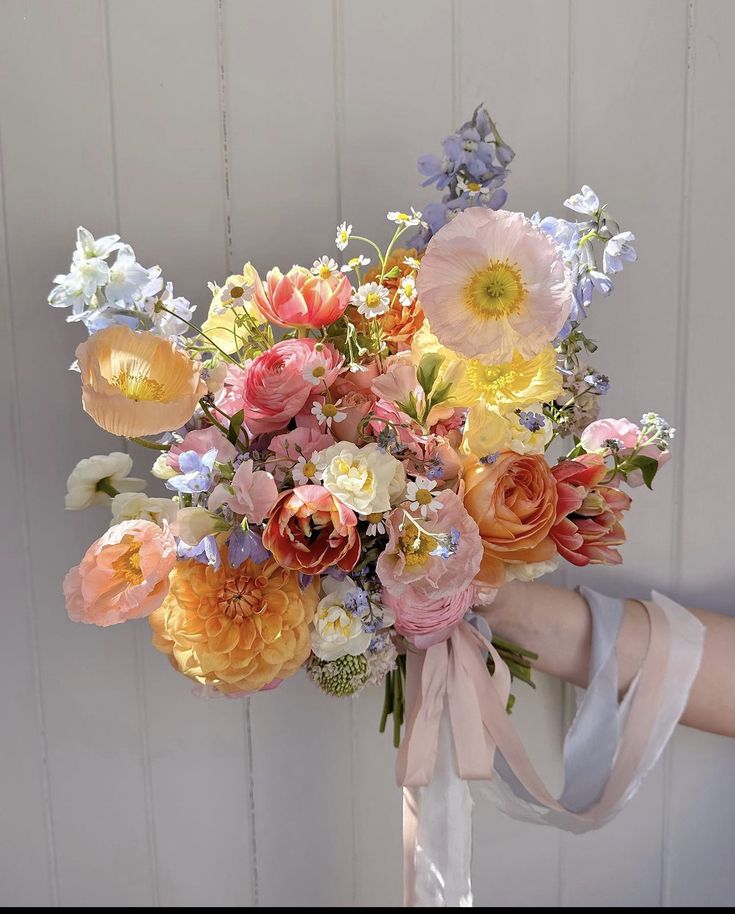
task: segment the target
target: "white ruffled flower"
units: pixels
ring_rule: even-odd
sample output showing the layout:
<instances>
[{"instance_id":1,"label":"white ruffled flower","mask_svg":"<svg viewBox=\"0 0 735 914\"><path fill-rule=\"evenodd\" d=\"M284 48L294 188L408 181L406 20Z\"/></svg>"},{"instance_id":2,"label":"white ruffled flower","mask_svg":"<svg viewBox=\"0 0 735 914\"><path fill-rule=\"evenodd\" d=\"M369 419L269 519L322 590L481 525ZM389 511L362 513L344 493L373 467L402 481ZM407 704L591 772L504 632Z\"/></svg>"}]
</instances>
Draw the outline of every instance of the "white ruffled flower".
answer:
<instances>
[{"instance_id":1,"label":"white ruffled flower","mask_svg":"<svg viewBox=\"0 0 735 914\"><path fill-rule=\"evenodd\" d=\"M82 510L93 505L108 503L114 494L121 492L141 492L145 487L145 480L128 477L134 465L130 455L120 452L114 452L107 455L97 455L80 460L69 476L67 482L67 493L65 499L65 508L71 510Z\"/></svg>"},{"instance_id":2,"label":"white ruffled flower","mask_svg":"<svg viewBox=\"0 0 735 914\"><path fill-rule=\"evenodd\" d=\"M406 492L407 498L410 502L410 507L412 511L417 512L424 518L428 518L428 511L437 509L436 500L433 490L436 488L437 482L420 476L408 482Z\"/></svg>"},{"instance_id":3,"label":"white ruffled flower","mask_svg":"<svg viewBox=\"0 0 735 914\"><path fill-rule=\"evenodd\" d=\"M352 297L351 302L357 309L359 313L368 318L375 318L387 312L390 306L390 292L387 288L376 282L370 282L360 286Z\"/></svg>"},{"instance_id":4,"label":"white ruffled flower","mask_svg":"<svg viewBox=\"0 0 735 914\"><path fill-rule=\"evenodd\" d=\"M316 656L325 661L331 661L347 655L357 656L366 652L372 640L372 634L364 631L360 617L346 609L345 604L349 594L361 589L347 576L341 582L326 576L322 580L322 587L325 594L317 606L311 632L312 650Z\"/></svg>"},{"instance_id":5,"label":"white ruffled flower","mask_svg":"<svg viewBox=\"0 0 735 914\"><path fill-rule=\"evenodd\" d=\"M123 492L114 497L111 505L112 515L111 526L123 521L132 520L144 520L152 522L163 528L163 522L173 523L178 510L178 504L172 499L157 497L150 497L141 492Z\"/></svg>"},{"instance_id":6,"label":"white ruffled flower","mask_svg":"<svg viewBox=\"0 0 735 914\"><path fill-rule=\"evenodd\" d=\"M559 559L555 558L547 561L532 563L509 563L505 564L506 578L508 582L516 580L524 582L530 582L544 575L551 573L556 570L559 564Z\"/></svg>"},{"instance_id":7,"label":"white ruffled flower","mask_svg":"<svg viewBox=\"0 0 735 914\"><path fill-rule=\"evenodd\" d=\"M337 443L321 452L318 461L321 471L322 483L335 497L354 510L363 515L390 511L392 500L396 499L405 488L405 476L403 466L395 457L380 450L375 442L362 447L346 441Z\"/></svg>"}]
</instances>

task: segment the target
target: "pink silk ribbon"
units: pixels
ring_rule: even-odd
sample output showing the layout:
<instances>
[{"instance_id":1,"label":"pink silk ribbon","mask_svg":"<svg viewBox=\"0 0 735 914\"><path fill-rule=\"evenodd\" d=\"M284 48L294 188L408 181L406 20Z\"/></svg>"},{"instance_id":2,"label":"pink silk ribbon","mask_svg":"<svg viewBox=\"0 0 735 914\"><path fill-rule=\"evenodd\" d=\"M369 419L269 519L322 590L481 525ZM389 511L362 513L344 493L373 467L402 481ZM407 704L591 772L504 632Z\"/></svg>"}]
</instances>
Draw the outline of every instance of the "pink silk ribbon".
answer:
<instances>
[{"instance_id":1,"label":"pink silk ribbon","mask_svg":"<svg viewBox=\"0 0 735 914\"><path fill-rule=\"evenodd\" d=\"M435 797L432 824L421 826L421 796L430 789L439 757L443 794L454 785L452 778L462 781L482 780L495 783L498 805L509 815L576 831L598 827L614 816L635 791L660 754L686 704L686 699L701 659L703 628L695 617L665 597L655 594L655 602L644 602L651 627L647 653L626 697L617 750L602 792L584 811L571 811L552 795L534 768L506 710L511 682L510 672L491 643L466 621L459 624L445 641L430 647L424 654L411 650L407 656L407 727L397 758L397 781L404 789L404 881L406 906L471 905L469 849L456 873L439 873L435 862L419 859L430 855L426 848L433 843L448 870L452 870L452 849L433 839L442 824ZM498 751L528 800L515 795L495 771L495 757ZM491 678L486 667L486 652L494 660L495 672ZM457 886L454 899L448 899L447 883ZM417 872L417 861L428 874L428 878ZM447 819L453 818L452 807L446 806ZM449 759L442 761L442 744ZM454 821L455 832L461 834L462 828ZM676 679L675 663L683 673ZM469 823L464 823L464 832L469 835ZM469 789L464 788L470 809ZM454 846L463 843L453 837Z\"/></svg>"}]
</instances>

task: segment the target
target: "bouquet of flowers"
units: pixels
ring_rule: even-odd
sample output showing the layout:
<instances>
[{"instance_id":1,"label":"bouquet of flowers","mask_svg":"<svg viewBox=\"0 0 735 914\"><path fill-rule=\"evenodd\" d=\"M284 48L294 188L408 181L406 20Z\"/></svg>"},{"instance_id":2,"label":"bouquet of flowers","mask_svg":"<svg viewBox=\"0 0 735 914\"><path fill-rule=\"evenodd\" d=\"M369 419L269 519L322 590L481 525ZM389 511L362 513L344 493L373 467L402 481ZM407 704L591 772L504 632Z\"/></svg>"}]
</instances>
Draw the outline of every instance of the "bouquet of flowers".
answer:
<instances>
[{"instance_id":1,"label":"bouquet of flowers","mask_svg":"<svg viewBox=\"0 0 735 914\"><path fill-rule=\"evenodd\" d=\"M509 579L534 580L563 562L619 564L630 486L649 485L669 455L670 425L651 412L638 425L626 419L598 419L599 403L611 382L587 361L596 348L582 328L592 297L610 295L616 273L636 258L633 233L623 231L589 186L564 201L574 218L527 216L505 209L507 168L515 155L482 105L457 132L444 139L441 156L423 156L418 170L445 195L423 210L386 214L393 233L386 246L354 233L347 221L337 227L336 246L343 264L327 254L285 273L275 266L263 276L249 263L221 284L210 283L211 302L202 325L193 323L194 306L175 294L158 267L144 268L116 234L98 238L80 227L69 273L57 277L48 301L90 332L76 350L84 410L101 428L154 455L151 471L171 495L147 496L127 450L82 459L69 477L66 506L76 510L107 503L112 523L64 580L65 601L72 620L105 626L147 616L155 647L205 694L245 695L277 687L304 666L313 683L331 696L350 696L372 683L385 686L383 721L392 714L396 745L405 719L406 656L448 642L460 628L475 630L488 680L502 661L513 676L529 682L532 657L521 647L494 640L479 612Z\"/></svg>"}]
</instances>

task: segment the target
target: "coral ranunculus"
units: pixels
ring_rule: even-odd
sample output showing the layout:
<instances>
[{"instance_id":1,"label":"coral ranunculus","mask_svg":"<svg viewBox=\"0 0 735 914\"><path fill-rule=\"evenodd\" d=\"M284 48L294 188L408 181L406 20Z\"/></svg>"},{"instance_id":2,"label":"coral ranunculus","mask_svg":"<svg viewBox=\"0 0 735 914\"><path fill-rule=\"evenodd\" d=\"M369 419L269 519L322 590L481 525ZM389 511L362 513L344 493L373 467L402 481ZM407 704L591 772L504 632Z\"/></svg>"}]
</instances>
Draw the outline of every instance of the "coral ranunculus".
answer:
<instances>
[{"instance_id":1,"label":"coral ranunculus","mask_svg":"<svg viewBox=\"0 0 735 914\"><path fill-rule=\"evenodd\" d=\"M423 307L432 329L442 344L469 357L477 357L487 364L507 363L517 351L524 358L532 358L554 339L568 317L572 303L572 284L560 250L551 238L522 214L476 206L461 212L433 236L422 259L416 282Z\"/></svg>"},{"instance_id":2,"label":"coral ranunculus","mask_svg":"<svg viewBox=\"0 0 735 914\"><path fill-rule=\"evenodd\" d=\"M600 484L608 471L601 454L584 454L572 460L565 460L553 467L551 471L557 481L558 501L557 522L549 533L560 554L571 563L581 567L590 564L619 564L623 561L617 547L625 542L625 533L621 522L623 513L629 509L632 498L613 486Z\"/></svg>"},{"instance_id":3,"label":"coral ranunculus","mask_svg":"<svg viewBox=\"0 0 735 914\"><path fill-rule=\"evenodd\" d=\"M329 384L335 380L342 365L342 359L330 344L325 344L316 352L317 341L313 339L293 339L278 342L270 349L243 366L232 365L228 370L224 387L216 403L230 416L243 409L245 426L255 435L283 429L292 418L297 415L313 396L316 387L304 378L304 371L313 359L319 358L325 370L323 382Z\"/></svg>"},{"instance_id":4,"label":"coral ranunculus","mask_svg":"<svg viewBox=\"0 0 735 914\"><path fill-rule=\"evenodd\" d=\"M75 621L107 626L148 615L160 606L169 590L169 573L176 563L176 543L166 524L163 529L153 522L142 520L129 520L116 524L88 548L79 566L72 568L66 575L63 586L69 618Z\"/></svg>"},{"instance_id":5,"label":"coral ranunculus","mask_svg":"<svg viewBox=\"0 0 735 914\"><path fill-rule=\"evenodd\" d=\"M478 524L483 543L484 554L478 581L489 587L500 587L506 579L505 563L535 563L548 561L556 554L556 548L548 536L557 518L557 491L555 478L543 455L534 454L520 455L513 452L501 452L493 463L482 463L473 458L467 462L464 475L465 488L464 501L465 508Z\"/></svg>"},{"instance_id":6,"label":"coral ranunculus","mask_svg":"<svg viewBox=\"0 0 735 914\"><path fill-rule=\"evenodd\" d=\"M299 327L320 328L338 320L347 309L352 291L350 282L344 274L338 273L325 278L314 275L306 268L295 266L285 275L276 267L267 273L265 286L256 274L253 301L257 308L269 321L283 327Z\"/></svg>"},{"instance_id":7,"label":"coral ranunculus","mask_svg":"<svg viewBox=\"0 0 735 914\"><path fill-rule=\"evenodd\" d=\"M283 493L276 503L263 533L263 544L283 567L310 575L316 575L335 565L345 572L353 569L360 555L361 543L357 528L357 517L352 510L337 499L324 487L317 485L304 485Z\"/></svg>"},{"instance_id":8,"label":"coral ranunculus","mask_svg":"<svg viewBox=\"0 0 735 914\"><path fill-rule=\"evenodd\" d=\"M271 560L257 564L248 559L234 569L223 554L219 569L193 561L178 562L171 578L171 590L163 605L150 618L154 646L169 657L173 667L201 684L208 684L223 692L256 691L273 682L293 675L307 658L311 648L309 626L318 598L318 587L313 583L302 589L298 575L281 568Z\"/></svg>"},{"instance_id":9,"label":"coral ranunculus","mask_svg":"<svg viewBox=\"0 0 735 914\"><path fill-rule=\"evenodd\" d=\"M198 365L184 352L175 348L171 342L148 331L134 331L123 325L113 325L94 334L78 346L76 352L82 379L82 397L84 409L99 426L112 434L128 437L159 434L183 426L191 417L199 400L207 391L206 383L200 378Z\"/></svg>"}]
</instances>

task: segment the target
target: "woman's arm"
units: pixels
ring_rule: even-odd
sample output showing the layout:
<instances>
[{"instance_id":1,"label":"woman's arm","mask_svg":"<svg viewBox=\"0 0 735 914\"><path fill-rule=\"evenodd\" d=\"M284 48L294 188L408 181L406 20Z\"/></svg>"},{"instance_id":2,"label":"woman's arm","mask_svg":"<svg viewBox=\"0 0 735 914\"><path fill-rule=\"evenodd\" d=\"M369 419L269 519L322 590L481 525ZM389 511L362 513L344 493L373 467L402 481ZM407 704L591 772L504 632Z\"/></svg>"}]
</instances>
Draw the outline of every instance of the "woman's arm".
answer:
<instances>
[{"instance_id":1,"label":"woman's arm","mask_svg":"<svg viewBox=\"0 0 735 914\"><path fill-rule=\"evenodd\" d=\"M591 616L585 600L577 593L566 589L538 583L528 584L514 582L502 588L496 600L484 613L492 630L502 637L537 653L539 657L534 666L540 670L577 685L586 686L591 640ZM735 619L702 610L692 609L706 629L703 659L681 722L698 729L735 737ZM649 625L646 610L637 600L626 600L624 617L617 646L620 690L626 689L646 654L649 634Z\"/></svg>"}]
</instances>

